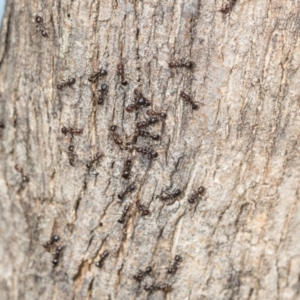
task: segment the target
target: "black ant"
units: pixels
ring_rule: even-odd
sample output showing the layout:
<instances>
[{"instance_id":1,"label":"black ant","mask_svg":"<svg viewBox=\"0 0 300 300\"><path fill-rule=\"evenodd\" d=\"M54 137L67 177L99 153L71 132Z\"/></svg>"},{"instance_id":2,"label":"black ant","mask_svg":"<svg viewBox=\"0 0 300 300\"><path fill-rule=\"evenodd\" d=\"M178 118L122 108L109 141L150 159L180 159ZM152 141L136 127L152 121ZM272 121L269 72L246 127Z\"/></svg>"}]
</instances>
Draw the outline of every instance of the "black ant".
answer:
<instances>
[{"instance_id":1,"label":"black ant","mask_svg":"<svg viewBox=\"0 0 300 300\"><path fill-rule=\"evenodd\" d=\"M68 78L68 80L61 83L57 85L57 89L61 90L65 87L67 86L71 86L75 84L76 80L75 78Z\"/></svg>"},{"instance_id":2,"label":"black ant","mask_svg":"<svg viewBox=\"0 0 300 300\"><path fill-rule=\"evenodd\" d=\"M134 92L134 96L135 94L134 98L136 101L140 103L140 105L145 105L147 106L151 104L152 103L148 101L148 100L142 93L139 89L135 89ZM142 99L142 100L139 99L143 98Z\"/></svg>"},{"instance_id":3,"label":"black ant","mask_svg":"<svg viewBox=\"0 0 300 300\"><path fill-rule=\"evenodd\" d=\"M124 197L129 193L130 193L135 190L135 186L134 184L130 184L125 190L125 191L117 195L117 196L120 200L124 200Z\"/></svg>"},{"instance_id":4,"label":"black ant","mask_svg":"<svg viewBox=\"0 0 300 300\"><path fill-rule=\"evenodd\" d=\"M102 105L104 101L104 97L106 94L108 90L108 85L106 84L102 84L100 89L99 90L100 94L98 98L97 104L100 105Z\"/></svg>"},{"instance_id":5,"label":"black ant","mask_svg":"<svg viewBox=\"0 0 300 300\"><path fill-rule=\"evenodd\" d=\"M157 141L158 140L160 139L160 135L156 134L151 134L150 132L142 130L138 130L140 131L137 131L138 136L144 137L148 137L152 139Z\"/></svg>"},{"instance_id":6,"label":"black ant","mask_svg":"<svg viewBox=\"0 0 300 300\"><path fill-rule=\"evenodd\" d=\"M136 281L140 282L144 279L146 275L150 275L151 271L152 273L152 268L153 267L149 266L147 267L146 267L145 271L142 271L140 270L137 275L133 275L133 277Z\"/></svg>"},{"instance_id":7,"label":"black ant","mask_svg":"<svg viewBox=\"0 0 300 300\"><path fill-rule=\"evenodd\" d=\"M109 253L106 249L101 255L99 261L94 264L99 268L101 268L103 265L105 259L109 256Z\"/></svg>"},{"instance_id":8,"label":"black ant","mask_svg":"<svg viewBox=\"0 0 300 300\"><path fill-rule=\"evenodd\" d=\"M132 164L132 160L131 158L127 158L124 164L124 170L123 168L122 176L124 179L128 179L130 176Z\"/></svg>"},{"instance_id":9,"label":"black ant","mask_svg":"<svg viewBox=\"0 0 300 300\"><path fill-rule=\"evenodd\" d=\"M62 246L58 246L57 248L56 246L56 251L55 251L53 260L52 261L53 267L56 267L59 261L59 257L61 252L63 248Z\"/></svg>"},{"instance_id":10,"label":"black ant","mask_svg":"<svg viewBox=\"0 0 300 300\"><path fill-rule=\"evenodd\" d=\"M137 141L137 138L140 137L142 137L151 138L151 139L156 141L160 139L160 135L156 134L153 134L148 131L142 130L137 129L134 134L133 137L132 142L134 145Z\"/></svg>"},{"instance_id":11,"label":"black ant","mask_svg":"<svg viewBox=\"0 0 300 300\"><path fill-rule=\"evenodd\" d=\"M88 78L88 81L92 82L96 81L99 77L105 76L107 75L107 71L106 70L101 68L98 72L95 72L91 74Z\"/></svg>"},{"instance_id":12,"label":"black ant","mask_svg":"<svg viewBox=\"0 0 300 300\"><path fill-rule=\"evenodd\" d=\"M91 160L90 160L86 163L86 167L89 169L91 168L93 163L99 161L103 156L103 154L99 152L97 153L96 153L95 157Z\"/></svg>"},{"instance_id":13,"label":"black ant","mask_svg":"<svg viewBox=\"0 0 300 300\"><path fill-rule=\"evenodd\" d=\"M48 38L48 35L46 30L44 26L43 19L42 17L38 16L36 16L35 21L36 21L38 30L41 32L42 36Z\"/></svg>"},{"instance_id":14,"label":"black ant","mask_svg":"<svg viewBox=\"0 0 300 300\"><path fill-rule=\"evenodd\" d=\"M24 175L23 167L22 169L17 163L15 166L15 170L21 174L22 178L22 182L27 183L25 182L29 182L29 177L26 175Z\"/></svg>"},{"instance_id":15,"label":"black ant","mask_svg":"<svg viewBox=\"0 0 300 300\"><path fill-rule=\"evenodd\" d=\"M76 135L81 135L83 133L83 129L75 128L69 128L69 129L66 127L62 127L61 131L65 136L68 133L70 133L71 136Z\"/></svg>"},{"instance_id":16,"label":"black ant","mask_svg":"<svg viewBox=\"0 0 300 300\"><path fill-rule=\"evenodd\" d=\"M135 96L134 97L134 103L131 104L126 107L126 111L129 112L133 112L133 111L138 109L144 106L149 106L151 104L145 96L137 89L135 89L134 92Z\"/></svg>"},{"instance_id":17,"label":"black ant","mask_svg":"<svg viewBox=\"0 0 300 300\"><path fill-rule=\"evenodd\" d=\"M181 96L184 100L192 105L192 109L194 110L198 108L198 106L192 99L189 95L182 91L180 93L180 98Z\"/></svg>"},{"instance_id":18,"label":"black ant","mask_svg":"<svg viewBox=\"0 0 300 300\"><path fill-rule=\"evenodd\" d=\"M152 116L157 116L161 118L162 119L166 119L167 117L167 113L161 111L157 111L153 110L149 109L151 110L147 110L146 113L148 115L154 117Z\"/></svg>"},{"instance_id":19,"label":"black ant","mask_svg":"<svg viewBox=\"0 0 300 300\"><path fill-rule=\"evenodd\" d=\"M151 117L145 121L137 122L136 124L136 128L140 129L143 128L156 124L159 120L157 117Z\"/></svg>"},{"instance_id":20,"label":"black ant","mask_svg":"<svg viewBox=\"0 0 300 300\"><path fill-rule=\"evenodd\" d=\"M125 79L124 64L123 63L119 63L117 66L117 75L121 77L121 84L124 86L126 86L128 83L127 79L126 81Z\"/></svg>"},{"instance_id":21,"label":"black ant","mask_svg":"<svg viewBox=\"0 0 300 300\"><path fill-rule=\"evenodd\" d=\"M123 209L122 215L121 216L118 220L118 221L120 224L124 224L126 220L126 218L131 207L131 204L126 204Z\"/></svg>"},{"instance_id":22,"label":"black ant","mask_svg":"<svg viewBox=\"0 0 300 300\"><path fill-rule=\"evenodd\" d=\"M203 186L200 186L197 191L198 192L193 192L191 196L188 198L188 202L191 204L195 204L198 199L202 196L204 195L205 189Z\"/></svg>"},{"instance_id":23,"label":"black ant","mask_svg":"<svg viewBox=\"0 0 300 300\"><path fill-rule=\"evenodd\" d=\"M116 125L112 125L110 128L110 130L112 134L113 139L116 145L117 144L120 148L121 150L125 150L128 148L123 145L123 140L122 140L120 135L119 134L115 132L117 128L117 126Z\"/></svg>"},{"instance_id":24,"label":"black ant","mask_svg":"<svg viewBox=\"0 0 300 300\"><path fill-rule=\"evenodd\" d=\"M168 63L169 68L173 69L184 68L191 70L194 66L194 63L190 61L186 61L182 60L180 61L172 61Z\"/></svg>"},{"instance_id":25,"label":"black ant","mask_svg":"<svg viewBox=\"0 0 300 300\"><path fill-rule=\"evenodd\" d=\"M150 214L150 212L148 208L144 205L140 203L140 200L137 200L136 203L137 208L141 213L142 216L146 216Z\"/></svg>"},{"instance_id":26,"label":"black ant","mask_svg":"<svg viewBox=\"0 0 300 300\"><path fill-rule=\"evenodd\" d=\"M168 269L167 273L170 274L175 274L179 266L179 263L182 262L182 257L180 255L176 255L174 259L174 261L170 267Z\"/></svg>"},{"instance_id":27,"label":"black ant","mask_svg":"<svg viewBox=\"0 0 300 300\"><path fill-rule=\"evenodd\" d=\"M145 156L146 155L150 160L154 159L158 157L158 153L154 150L150 148L144 147L137 147L135 148L137 152L141 153Z\"/></svg>"},{"instance_id":28,"label":"black ant","mask_svg":"<svg viewBox=\"0 0 300 300\"><path fill-rule=\"evenodd\" d=\"M176 198L181 194L181 190L180 189L176 189L174 192L170 193L164 193L167 195L163 195L159 196L160 200L164 201L168 201L167 205L169 205L173 204ZM172 200L174 201L169 201Z\"/></svg>"},{"instance_id":29,"label":"black ant","mask_svg":"<svg viewBox=\"0 0 300 300\"><path fill-rule=\"evenodd\" d=\"M60 240L60 237L57 235L53 235L50 240L46 242L43 246L44 248L49 249L52 245Z\"/></svg>"},{"instance_id":30,"label":"black ant","mask_svg":"<svg viewBox=\"0 0 300 300\"><path fill-rule=\"evenodd\" d=\"M150 292L150 293L156 291L154 290L158 290L162 291L166 293L171 291L171 286L169 284L163 283L159 283L161 284L148 285L144 286L144 290Z\"/></svg>"}]
</instances>

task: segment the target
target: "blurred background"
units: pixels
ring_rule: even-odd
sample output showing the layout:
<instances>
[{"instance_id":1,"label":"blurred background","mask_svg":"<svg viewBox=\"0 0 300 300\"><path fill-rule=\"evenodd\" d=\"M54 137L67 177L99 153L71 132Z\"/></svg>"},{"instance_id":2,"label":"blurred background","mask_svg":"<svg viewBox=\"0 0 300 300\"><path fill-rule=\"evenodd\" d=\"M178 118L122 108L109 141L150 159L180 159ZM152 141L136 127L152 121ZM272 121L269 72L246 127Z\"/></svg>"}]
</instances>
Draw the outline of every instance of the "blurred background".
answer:
<instances>
[{"instance_id":1,"label":"blurred background","mask_svg":"<svg viewBox=\"0 0 300 300\"><path fill-rule=\"evenodd\" d=\"M3 16L5 7L6 0L0 0L0 27L1 25Z\"/></svg>"}]
</instances>

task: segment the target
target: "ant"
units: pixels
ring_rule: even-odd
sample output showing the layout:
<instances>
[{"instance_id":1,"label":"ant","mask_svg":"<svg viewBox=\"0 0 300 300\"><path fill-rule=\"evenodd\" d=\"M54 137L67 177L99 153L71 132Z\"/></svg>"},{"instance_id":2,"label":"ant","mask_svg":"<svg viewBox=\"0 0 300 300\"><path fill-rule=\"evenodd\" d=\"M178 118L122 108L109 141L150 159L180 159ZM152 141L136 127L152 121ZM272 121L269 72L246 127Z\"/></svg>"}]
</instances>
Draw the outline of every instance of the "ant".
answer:
<instances>
[{"instance_id":1,"label":"ant","mask_svg":"<svg viewBox=\"0 0 300 300\"><path fill-rule=\"evenodd\" d=\"M137 131L138 136L145 137L149 137L154 140L158 140L160 139L160 135L156 134L151 134L150 132L142 130L138 130L140 131Z\"/></svg>"},{"instance_id":2,"label":"ant","mask_svg":"<svg viewBox=\"0 0 300 300\"><path fill-rule=\"evenodd\" d=\"M198 106L192 99L189 95L182 91L180 93L180 98L181 96L184 100L192 105L192 109L194 110L198 108Z\"/></svg>"},{"instance_id":3,"label":"ant","mask_svg":"<svg viewBox=\"0 0 300 300\"><path fill-rule=\"evenodd\" d=\"M118 198L123 201L125 196L126 196L126 194L130 193L135 190L135 186L134 184L130 184L125 190L125 191L117 195Z\"/></svg>"},{"instance_id":4,"label":"ant","mask_svg":"<svg viewBox=\"0 0 300 300\"><path fill-rule=\"evenodd\" d=\"M69 129L66 127L62 127L61 131L65 136L68 132L69 133L73 136L74 135L81 135L83 133L83 129L75 128L69 128Z\"/></svg>"},{"instance_id":5,"label":"ant","mask_svg":"<svg viewBox=\"0 0 300 300\"><path fill-rule=\"evenodd\" d=\"M61 251L63 248L62 246L58 246L57 248L56 246L56 251L55 251L53 260L52 261L53 267L56 267L59 261L59 258Z\"/></svg>"},{"instance_id":6,"label":"ant","mask_svg":"<svg viewBox=\"0 0 300 300\"><path fill-rule=\"evenodd\" d=\"M124 164L124 170L123 168L122 176L124 179L128 179L130 176L132 164L132 160L131 158L127 158Z\"/></svg>"},{"instance_id":7,"label":"ant","mask_svg":"<svg viewBox=\"0 0 300 300\"><path fill-rule=\"evenodd\" d=\"M172 61L168 63L169 68L173 69L174 68L176 69L181 68L185 68L190 70L194 67L194 63L191 61L185 61L181 59L180 61Z\"/></svg>"},{"instance_id":8,"label":"ant","mask_svg":"<svg viewBox=\"0 0 300 300\"><path fill-rule=\"evenodd\" d=\"M21 174L22 176L22 182L27 183L25 182L29 182L29 177L25 175L24 174L23 168L21 168L17 163L15 166L15 170Z\"/></svg>"},{"instance_id":9,"label":"ant","mask_svg":"<svg viewBox=\"0 0 300 300\"><path fill-rule=\"evenodd\" d=\"M150 103L147 98L137 89L135 89L134 92L134 103L131 104L126 107L126 111L131 113L132 112L135 110L139 109L143 106L147 106L151 105L151 101Z\"/></svg>"},{"instance_id":10,"label":"ant","mask_svg":"<svg viewBox=\"0 0 300 300\"><path fill-rule=\"evenodd\" d=\"M141 105L145 105L147 106L151 104L152 103L148 101L148 100L142 93L139 89L135 89L134 92L134 100L135 100L141 104Z\"/></svg>"},{"instance_id":11,"label":"ant","mask_svg":"<svg viewBox=\"0 0 300 300\"><path fill-rule=\"evenodd\" d=\"M124 64L123 63L119 63L117 66L117 75L121 77L121 84L124 86L126 86L128 83L127 79L126 81L125 79Z\"/></svg>"},{"instance_id":12,"label":"ant","mask_svg":"<svg viewBox=\"0 0 300 300\"><path fill-rule=\"evenodd\" d=\"M73 83L74 85L76 81L75 78L71 78L69 77L67 81L63 81L63 82L57 85L57 89L62 90L64 87L69 86L69 87L73 85Z\"/></svg>"},{"instance_id":13,"label":"ant","mask_svg":"<svg viewBox=\"0 0 300 300\"><path fill-rule=\"evenodd\" d=\"M161 111L157 111L153 110L149 109L151 110L147 110L146 113L148 115L154 117L152 116L157 116L161 118L162 119L166 119L167 117L167 113Z\"/></svg>"},{"instance_id":14,"label":"ant","mask_svg":"<svg viewBox=\"0 0 300 300\"><path fill-rule=\"evenodd\" d=\"M106 70L101 68L98 72L95 72L91 74L88 78L88 81L93 82L94 82L100 77L105 76L107 75L107 71Z\"/></svg>"},{"instance_id":15,"label":"ant","mask_svg":"<svg viewBox=\"0 0 300 300\"><path fill-rule=\"evenodd\" d=\"M126 217L131 207L131 204L126 204L124 207L121 217L117 220L120 224L124 224L126 220Z\"/></svg>"},{"instance_id":16,"label":"ant","mask_svg":"<svg viewBox=\"0 0 300 300\"><path fill-rule=\"evenodd\" d=\"M97 153L96 153L95 157L91 160L86 163L86 167L89 169L91 168L93 163L99 161L101 157L102 159L103 155L103 154L99 152Z\"/></svg>"},{"instance_id":17,"label":"ant","mask_svg":"<svg viewBox=\"0 0 300 300\"><path fill-rule=\"evenodd\" d=\"M133 275L133 277L136 281L140 282L144 279L146 275L148 275L152 272L152 268L153 267L150 266L146 267L145 271L142 271L140 270L137 275Z\"/></svg>"},{"instance_id":18,"label":"ant","mask_svg":"<svg viewBox=\"0 0 300 300\"><path fill-rule=\"evenodd\" d=\"M174 259L174 261L170 267L168 269L167 273L170 274L175 274L179 266L179 263L182 262L182 257L180 255L176 255Z\"/></svg>"},{"instance_id":19,"label":"ant","mask_svg":"<svg viewBox=\"0 0 300 300\"><path fill-rule=\"evenodd\" d=\"M119 145L119 146L121 150L125 150L128 148L123 146L123 141L118 133L115 133L115 132L117 128L117 126L116 125L112 125L110 128L110 130L112 134L113 139L115 143L115 144Z\"/></svg>"},{"instance_id":20,"label":"ant","mask_svg":"<svg viewBox=\"0 0 300 300\"><path fill-rule=\"evenodd\" d=\"M57 235L53 235L50 240L46 242L43 246L44 248L49 249L51 245L52 245L60 240L60 237Z\"/></svg>"},{"instance_id":21,"label":"ant","mask_svg":"<svg viewBox=\"0 0 300 300\"><path fill-rule=\"evenodd\" d=\"M71 166L75 166L75 162L76 154L74 153L75 147L72 145L71 144L68 148L68 150L69 162Z\"/></svg>"},{"instance_id":22,"label":"ant","mask_svg":"<svg viewBox=\"0 0 300 300\"><path fill-rule=\"evenodd\" d=\"M137 208L141 213L142 216L146 216L150 214L150 212L148 208L144 205L141 204L139 199L138 201L137 199L136 204Z\"/></svg>"},{"instance_id":23,"label":"ant","mask_svg":"<svg viewBox=\"0 0 300 300\"><path fill-rule=\"evenodd\" d=\"M100 259L100 260L94 264L99 268L101 268L103 265L105 259L109 256L109 252L106 250L101 254Z\"/></svg>"},{"instance_id":24,"label":"ant","mask_svg":"<svg viewBox=\"0 0 300 300\"><path fill-rule=\"evenodd\" d=\"M156 123L160 120L156 117L151 117L145 121L138 122L136 123L136 127L139 129L147 127L151 125L157 124Z\"/></svg>"},{"instance_id":25,"label":"ant","mask_svg":"<svg viewBox=\"0 0 300 300\"><path fill-rule=\"evenodd\" d=\"M188 198L188 202L191 204L195 204L198 199L202 196L204 195L205 189L203 186L200 186L197 191L198 192L193 192L193 194Z\"/></svg>"},{"instance_id":26,"label":"ant","mask_svg":"<svg viewBox=\"0 0 300 300\"><path fill-rule=\"evenodd\" d=\"M108 85L106 84L102 84L100 89L99 90L100 94L98 98L98 102L97 100L98 105L102 105L104 101L104 97L108 90Z\"/></svg>"},{"instance_id":27,"label":"ant","mask_svg":"<svg viewBox=\"0 0 300 300\"><path fill-rule=\"evenodd\" d=\"M142 154L147 156L150 159L154 159L158 157L158 153L154 150L150 148L144 147L137 147L135 148L137 152L142 153Z\"/></svg>"},{"instance_id":28,"label":"ant","mask_svg":"<svg viewBox=\"0 0 300 300\"><path fill-rule=\"evenodd\" d=\"M42 36L48 38L48 35L46 30L44 26L43 19L42 17L38 16L36 16L35 21L36 21L38 30L41 32Z\"/></svg>"},{"instance_id":29,"label":"ant","mask_svg":"<svg viewBox=\"0 0 300 300\"><path fill-rule=\"evenodd\" d=\"M171 291L171 286L169 284L163 283L159 283L161 284L148 285L144 286L144 290L150 292L154 292L155 290L159 290L164 292L166 293Z\"/></svg>"},{"instance_id":30,"label":"ant","mask_svg":"<svg viewBox=\"0 0 300 300\"><path fill-rule=\"evenodd\" d=\"M151 134L150 132L143 130L136 130L134 135L133 138L132 142L134 145L137 141L137 139L140 135L140 137L144 137L151 138L151 139L156 141L160 139L160 135L156 134Z\"/></svg>"},{"instance_id":31,"label":"ant","mask_svg":"<svg viewBox=\"0 0 300 300\"><path fill-rule=\"evenodd\" d=\"M173 204L176 198L181 194L181 190L180 189L176 189L174 192L170 193L166 193L166 195L162 195L158 197L161 199L159 200L166 201L173 199L173 201L170 201L166 204L169 205Z\"/></svg>"}]
</instances>

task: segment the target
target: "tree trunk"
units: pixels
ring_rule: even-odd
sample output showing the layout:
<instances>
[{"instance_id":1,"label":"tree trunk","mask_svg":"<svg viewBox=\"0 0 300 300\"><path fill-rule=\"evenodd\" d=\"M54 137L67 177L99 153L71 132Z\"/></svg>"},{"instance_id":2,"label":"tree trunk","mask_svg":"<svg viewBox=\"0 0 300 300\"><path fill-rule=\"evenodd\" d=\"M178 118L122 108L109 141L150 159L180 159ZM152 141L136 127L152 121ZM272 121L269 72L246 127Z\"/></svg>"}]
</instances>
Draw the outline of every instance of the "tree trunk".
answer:
<instances>
[{"instance_id":1,"label":"tree trunk","mask_svg":"<svg viewBox=\"0 0 300 300\"><path fill-rule=\"evenodd\" d=\"M0 283L1 299L126 299L300 299L300 222L299 213L300 143L300 121L298 87L299 74L298 1L225 0L153 1L116 0L76 1L48 1L8 0L0 38L0 129L1 138L0 203L1 256ZM138 137L136 144L125 143L135 139L136 123L147 119L146 109L167 111L167 117L144 130L162 137L158 141L148 136ZM148 107L138 104L132 113L125 110L128 105L146 97L152 104ZM122 175L128 158L133 158L130 179L124 179ZM91 82L88 76L102 68L109 73ZM123 202L117 197L133 183L136 188L124 196ZM120 63L124 64L124 79L129 83L122 86L122 80ZM102 84L108 84L108 90L98 91ZM183 65L190 60L194 62L193 68ZM191 96L185 100L180 95L181 91ZM148 153L143 153L138 147L148 147ZM173 197L177 188L182 194ZM112 125L117 125L116 131L110 130ZM194 102L199 109L191 109ZM96 159L98 151L104 155ZM206 191L197 191L202 185ZM145 272L149 265L153 271Z\"/></svg>"}]
</instances>

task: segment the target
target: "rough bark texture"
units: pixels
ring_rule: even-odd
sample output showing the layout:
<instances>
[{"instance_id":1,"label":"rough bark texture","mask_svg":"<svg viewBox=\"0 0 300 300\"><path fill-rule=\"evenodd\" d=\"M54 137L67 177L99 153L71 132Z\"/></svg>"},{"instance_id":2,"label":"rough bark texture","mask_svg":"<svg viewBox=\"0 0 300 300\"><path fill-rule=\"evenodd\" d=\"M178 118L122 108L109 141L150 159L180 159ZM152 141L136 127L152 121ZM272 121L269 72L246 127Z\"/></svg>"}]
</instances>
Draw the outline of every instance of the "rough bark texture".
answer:
<instances>
[{"instance_id":1,"label":"rough bark texture","mask_svg":"<svg viewBox=\"0 0 300 300\"><path fill-rule=\"evenodd\" d=\"M0 119L6 127L1 129L0 208L0 299L300 299L300 245L299 190L300 170L299 143L300 123L298 83L300 79L299 66L299 1L284 1L159 0L137 1L132 0L54 1L9 0L1 29L0 52ZM130 180L121 179L123 164L129 153L117 146L108 130L109 126L116 124L121 137L132 134L136 121L144 119L145 111L129 114L124 108L133 101L134 88L140 88L156 109L161 108L168 112L167 120L150 128L162 137L158 143L139 137L137 145L151 145L160 155L152 161L133 150L133 166ZM193 70L170 70L167 62L184 58L196 62ZM157 198L164 190L173 191L178 187L183 192L172 205L167 205ZM207 192L196 205L189 204L187 198L202 184ZM135 182L137 189L121 204L116 195L128 186L128 182ZM92 85L87 76L101 67L108 69L108 75ZM102 106L95 104L100 83L109 84L109 91ZM150 293L144 290L144 285L167 283L173 288L167 293L158 290ZM140 285L133 279L133 275L151 265L154 271ZM194 97L200 108L194 111L179 96L181 89ZM130 85L123 87L115 67L122 61ZM125 225L116 222L127 202L133 205ZM61 132L62 126L83 128L83 135L66 136ZM167 274L167 270L175 255L183 256L175 275ZM37 15L42 16L49 38L44 38L34 22ZM85 163L99 151L105 156L88 171ZM137 199L150 209L151 215L142 217L134 204ZM77 79L73 86L58 90L56 85L70 76ZM56 268L51 265L56 245L64 246ZM47 250L43 246L55 233L61 240ZM68 148L72 144L75 148L75 166L70 166ZM110 252L101 269L95 264L105 250ZM30 182L22 182L22 175L14 168L17 163L27 177Z\"/></svg>"}]
</instances>

